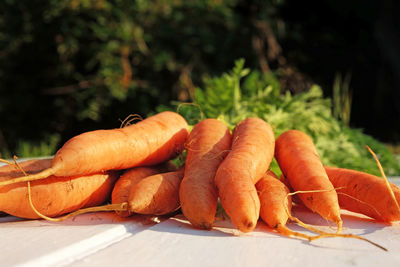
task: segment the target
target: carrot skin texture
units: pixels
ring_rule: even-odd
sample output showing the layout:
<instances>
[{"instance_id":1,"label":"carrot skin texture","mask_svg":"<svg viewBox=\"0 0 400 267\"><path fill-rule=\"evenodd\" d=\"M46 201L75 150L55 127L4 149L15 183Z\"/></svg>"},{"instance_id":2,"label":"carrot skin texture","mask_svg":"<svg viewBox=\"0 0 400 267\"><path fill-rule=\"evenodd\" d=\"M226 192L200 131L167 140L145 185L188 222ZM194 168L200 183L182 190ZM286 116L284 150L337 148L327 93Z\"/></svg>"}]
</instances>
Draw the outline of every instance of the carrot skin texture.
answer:
<instances>
[{"instance_id":1,"label":"carrot skin texture","mask_svg":"<svg viewBox=\"0 0 400 267\"><path fill-rule=\"evenodd\" d=\"M65 176L87 174L93 173L104 170L125 169L137 166L154 165L165 161L181 153L188 134L188 126L186 121L177 113L166 111L157 114L135 124L120 129L104 130L100 130L84 133L69 140L56 154L52 162L52 166L62 165L54 175L60 176Z\"/></svg>"},{"instance_id":2,"label":"carrot skin texture","mask_svg":"<svg viewBox=\"0 0 400 267\"><path fill-rule=\"evenodd\" d=\"M118 172L106 172L87 176L63 177L57 177L51 176L46 179L31 182L31 191L32 201L36 209L43 214L47 216L54 217L77 210L81 208L90 207L102 204L109 198L115 181L118 177ZM28 199L27 182L21 182L0 187L0 210L17 217L32 219L41 218L32 210ZM36 173L51 166L51 159L40 159L38 160L30 160L19 163L27 174ZM21 175L21 171L13 165L0 167L0 181Z\"/></svg>"},{"instance_id":3,"label":"carrot skin texture","mask_svg":"<svg viewBox=\"0 0 400 267\"><path fill-rule=\"evenodd\" d=\"M146 177L142 179L132 186L129 195L128 208L131 213L158 215L164 215L172 212L178 209L180 205L179 198L179 187L184 174L184 169L182 168L177 171L162 173Z\"/></svg>"},{"instance_id":4,"label":"carrot skin texture","mask_svg":"<svg viewBox=\"0 0 400 267\"><path fill-rule=\"evenodd\" d=\"M260 203L255 186L255 184L267 171L274 155L274 148L275 138L271 126L266 122L258 118L248 118L238 123L234 130L232 137L232 145L231 150L219 167L216 174L215 181L222 206L230 218L235 227L242 232L248 232L254 229L258 221L260 209Z\"/></svg>"},{"instance_id":5,"label":"carrot skin texture","mask_svg":"<svg viewBox=\"0 0 400 267\"><path fill-rule=\"evenodd\" d=\"M207 229L211 229L215 217L218 201L218 193L214 181L217 169L222 161L230 150L232 138L228 127L222 122L215 119L205 119L195 125L188 138L187 143L187 155L185 163L185 173L180 188L180 199L182 212L192 225L198 228Z\"/></svg>"},{"instance_id":6,"label":"carrot skin texture","mask_svg":"<svg viewBox=\"0 0 400 267\"><path fill-rule=\"evenodd\" d=\"M256 186L260 200L261 207L260 212L260 216L267 225L272 228L277 228L281 225L282 226L286 225L289 218L285 205L287 206L287 210L290 212L292 205L291 196L286 196L290 191L279 179L272 171L268 171L256 184Z\"/></svg>"},{"instance_id":7,"label":"carrot skin texture","mask_svg":"<svg viewBox=\"0 0 400 267\"><path fill-rule=\"evenodd\" d=\"M339 204L341 208L354 212L360 213L382 222L389 223L400 220L400 214L393 200L390 195L384 180L382 178L363 172L348 169L331 167L324 167L330 180L338 192ZM391 187L395 195L397 202L400 203L400 188L394 184L390 183Z\"/></svg>"},{"instance_id":8,"label":"carrot skin texture","mask_svg":"<svg viewBox=\"0 0 400 267\"><path fill-rule=\"evenodd\" d=\"M299 194L298 196L306 207L319 214L326 219L341 225L340 211L337 194L332 184L329 180L312 140L309 136L302 132L297 130L289 130L280 135L276 141L275 156L284 176L287 178L293 190L298 191L327 190L326 192L318 192Z\"/></svg>"},{"instance_id":9,"label":"carrot skin texture","mask_svg":"<svg viewBox=\"0 0 400 267\"><path fill-rule=\"evenodd\" d=\"M33 175L22 176L0 182L0 186L23 181L30 181L43 179L51 175L58 176L79 176L111 170L118 170L125 169L137 166L148 166L157 164L163 162L180 154L183 150L185 141L188 135L188 125L184 118L175 112L166 111L157 114L135 124L124 128L108 130L100 130L84 133L74 137L65 143L63 147L57 152L52 161L51 167Z\"/></svg>"},{"instance_id":10,"label":"carrot skin texture","mask_svg":"<svg viewBox=\"0 0 400 267\"><path fill-rule=\"evenodd\" d=\"M142 179L149 176L157 174L162 172L162 169L157 166L147 167L136 167L129 169L122 174L115 184L112 193L112 203L114 204L119 203L128 202L129 198L130 191L133 185L140 181ZM129 209L125 211L116 211L117 214L122 217L127 217L131 215L131 211Z\"/></svg>"}]
</instances>

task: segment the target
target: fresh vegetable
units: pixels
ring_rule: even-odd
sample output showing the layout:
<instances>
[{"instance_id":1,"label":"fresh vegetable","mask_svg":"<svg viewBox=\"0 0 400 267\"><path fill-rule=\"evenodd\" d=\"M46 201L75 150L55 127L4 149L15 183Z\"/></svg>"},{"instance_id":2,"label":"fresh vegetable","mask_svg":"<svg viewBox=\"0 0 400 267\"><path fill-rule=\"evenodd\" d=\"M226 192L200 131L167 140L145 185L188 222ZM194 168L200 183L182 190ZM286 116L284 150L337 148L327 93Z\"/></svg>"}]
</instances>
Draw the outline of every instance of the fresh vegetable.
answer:
<instances>
[{"instance_id":1,"label":"fresh vegetable","mask_svg":"<svg viewBox=\"0 0 400 267\"><path fill-rule=\"evenodd\" d=\"M178 209L180 205L179 200L179 189L184 173L184 169L182 168L176 171L157 174L145 178L134 184L130 191L128 203L128 208L130 212L142 214L163 215L170 213Z\"/></svg>"},{"instance_id":2,"label":"fresh vegetable","mask_svg":"<svg viewBox=\"0 0 400 267\"><path fill-rule=\"evenodd\" d=\"M184 174L183 168L178 169L180 170L152 175L141 179L132 185L129 191L129 196L126 201L124 197L120 199L116 198L114 203L101 206L96 206L80 209L58 218L54 218L42 215L36 212L39 216L47 220L59 222L78 215L91 212L110 211L114 211L125 217L134 213L153 215L163 215L171 213L179 208L179 186ZM127 189L124 183L114 186L114 194L122 196L126 193ZM122 194L116 191L120 190L119 185L121 185ZM122 200L124 202L118 202Z\"/></svg>"},{"instance_id":3,"label":"fresh vegetable","mask_svg":"<svg viewBox=\"0 0 400 267\"><path fill-rule=\"evenodd\" d=\"M215 119L206 119L196 124L191 132L187 141L187 154L185 164L185 174L180 187L180 199L182 212L189 221L196 227L207 229L211 228L214 220L218 201L218 195L214 180L218 167L230 149L231 145L231 134L227 126L222 122Z\"/></svg>"},{"instance_id":4,"label":"fresh vegetable","mask_svg":"<svg viewBox=\"0 0 400 267\"><path fill-rule=\"evenodd\" d=\"M142 179L149 176L164 172L169 169L163 164L161 165L152 166L146 167L136 167L126 170L117 181L112 192L112 203L120 203L127 202L129 198L130 191L133 186ZM117 214L122 217L127 217L131 215L131 210L123 210L121 211L116 211Z\"/></svg>"},{"instance_id":5,"label":"fresh vegetable","mask_svg":"<svg viewBox=\"0 0 400 267\"><path fill-rule=\"evenodd\" d=\"M342 222L337 194L332 184L329 180L322 163L319 157L316 149L310 137L301 131L295 130L289 130L279 136L276 141L275 157L284 175L288 180L294 191L307 191L298 195L306 207L319 214L324 218L337 224L338 230L338 234L341 230L342 226Z\"/></svg>"},{"instance_id":6,"label":"fresh vegetable","mask_svg":"<svg viewBox=\"0 0 400 267\"><path fill-rule=\"evenodd\" d=\"M347 210L363 214L380 221L388 223L400 220L400 212L389 191L384 179L367 173L349 169L330 167L325 167L326 172L334 187L337 188L339 203L340 207ZM400 201L400 188L394 184L390 184L398 204Z\"/></svg>"},{"instance_id":7,"label":"fresh vegetable","mask_svg":"<svg viewBox=\"0 0 400 267\"><path fill-rule=\"evenodd\" d=\"M215 181L218 191L221 203L236 228L243 232L248 232L254 229L257 223L259 217L260 203L255 186L255 183L265 174L269 167L274 154L274 135L271 126L263 120L258 118L247 118L239 123L234 129L232 137L232 145L231 150L219 167L216 174Z\"/></svg>"},{"instance_id":8,"label":"fresh vegetable","mask_svg":"<svg viewBox=\"0 0 400 267\"><path fill-rule=\"evenodd\" d=\"M289 190L279 179L273 171L268 171L256 184L257 191L260 199L261 208L260 211L260 216L265 223L270 227L279 230L285 226L288 220L292 205L291 197L289 194Z\"/></svg>"},{"instance_id":9,"label":"fresh vegetable","mask_svg":"<svg viewBox=\"0 0 400 267\"><path fill-rule=\"evenodd\" d=\"M179 114L166 111L150 117L133 125L118 129L106 130L100 130L84 133L71 139L57 152L52 161L51 167L39 173L15 179L11 179L0 182L0 186L17 182L36 180L45 178L51 175L58 176L65 176L86 175L99 172L106 170L114 170L130 168L135 166L144 165L152 165L163 162L181 153L188 133L188 127L187 123Z\"/></svg>"},{"instance_id":10,"label":"fresh vegetable","mask_svg":"<svg viewBox=\"0 0 400 267\"><path fill-rule=\"evenodd\" d=\"M75 211L82 208L100 205L108 199L111 193L114 183L119 175L115 172L106 172L85 176L63 177L50 176L46 179L31 182L31 191L32 201L35 207L41 214L52 217ZM28 190L26 181L3 186L0 186L0 210L14 216L33 219L41 217L32 209L28 199ZM51 159L38 159L36 160L30 160L19 163L20 167L28 174L35 174L51 166ZM0 181L4 181L11 178L20 176L22 171L13 164L0 167Z\"/></svg>"},{"instance_id":11,"label":"fresh vegetable","mask_svg":"<svg viewBox=\"0 0 400 267\"><path fill-rule=\"evenodd\" d=\"M269 227L274 229L281 234L288 236L294 236L306 239L310 241L322 237L323 233L319 232L320 236L311 236L298 232L296 232L287 227L286 225L289 220L295 220L303 225L302 226L312 231L314 229L303 223L291 215L292 201L292 197L288 187L282 182L279 179L273 171L268 171L256 184L257 191L260 199L261 208L260 209L260 217Z\"/></svg>"}]
</instances>

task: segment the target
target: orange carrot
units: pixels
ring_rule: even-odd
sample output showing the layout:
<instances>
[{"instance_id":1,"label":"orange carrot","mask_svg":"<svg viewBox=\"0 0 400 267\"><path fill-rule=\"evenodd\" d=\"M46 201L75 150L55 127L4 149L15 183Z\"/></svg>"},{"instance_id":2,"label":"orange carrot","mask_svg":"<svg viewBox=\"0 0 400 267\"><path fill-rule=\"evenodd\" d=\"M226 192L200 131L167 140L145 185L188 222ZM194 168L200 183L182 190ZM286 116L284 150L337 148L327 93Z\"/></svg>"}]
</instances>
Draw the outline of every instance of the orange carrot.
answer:
<instances>
[{"instance_id":1,"label":"orange carrot","mask_svg":"<svg viewBox=\"0 0 400 267\"><path fill-rule=\"evenodd\" d=\"M51 167L37 174L0 182L0 186L16 182L42 179L51 175L60 176L67 176L84 175L109 170L127 169L136 166L141 166L152 165L163 162L177 155L183 150L185 141L188 134L188 126L186 121L177 113L166 111L148 118L135 124L123 128L108 130L100 130L84 133L71 139L57 152L52 161Z\"/></svg>"},{"instance_id":2,"label":"orange carrot","mask_svg":"<svg viewBox=\"0 0 400 267\"><path fill-rule=\"evenodd\" d=\"M260 200L261 207L260 212L260 216L267 225L272 228L278 229L283 226L285 226L288 220L289 216L287 211L290 212L292 204L291 200L291 196L288 196L289 190L279 179L272 171L268 171L256 184L256 186Z\"/></svg>"},{"instance_id":3,"label":"orange carrot","mask_svg":"<svg viewBox=\"0 0 400 267\"><path fill-rule=\"evenodd\" d=\"M178 209L180 205L179 200L179 189L184 173L184 169L182 168L176 171L157 174L142 179L132 186L130 191L127 209L132 213L159 215L164 215L172 212Z\"/></svg>"},{"instance_id":4,"label":"orange carrot","mask_svg":"<svg viewBox=\"0 0 400 267\"><path fill-rule=\"evenodd\" d=\"M279 136L276 141L275 157L284 175L288 180L293 190L300 191L320 191L300 194L299 197L305 206L321 215L325 219L335 222L338 227L338 233L341 231L342 223L337 195L332 184L329 180L312 140L309 136L302 132L297 130L289 130Z\"/></svg>"},{"instance_id":5,"label":"orange carrot","mask_svg":"<svg viewBox=\"0 0 400 267\"><path fill-rule=\"evenodd\" d=\"M129 198L130 191L133 186L134 185L144 178L150 176L168 171L172 171L175 167L169 161L168 163L156 165L157 166L140 167L136 167L126 170L117 181L112 192L112 203L119 203L128 202ZM116 211L117 214L122 217L127 217L131 215L131 210L123 210L121 211Z\"/></svg>"},{"instance_id":6,"label":"orange carrot","mask_svg":"<svg viewBox=\"0 0 400 267\"><path fill-rule=\"evenodd\" d=\"M133 213L153 215L165 215L176 211L179 207L179 187L184 174L183 168L176 171L168 172L149 176L141 179L131 186L128 199L125 201L124 197L116 200L125 202L115 202L111 204L100 206L96 206L80 209L58 218L50 217L40 213L36 208L34 212L37 216L50 221L59 222L78 215L91 212L110 211L123 212L123 217L127 214L131 215ZM121 189L126 194L126 187L124 182L114 186L114 193ZM121 196L124 195L117 192L116 194ZM39 183L44 181L35 181Z\"/></svg>"},{"instance_id":7,"label":"orange carrot","mask_svg":"<svg viewBox=\"0 0 400 267\"><path fill-rule=\"evenodd\" d=\"M231 146L231 135L227 126L222 122L215 119L205 119L195 125L189 136L187 143L187 155L185 163L185 174L180 187L180 199L182 212L192 225L199 228L210 229L214 220L217 208L218 196L214 181L217 169L219 165L229 151Z\"/></svg>"},{"instance_id":8,"label":"orange carrot","mask_svg":"<svg viewBox=\"0 0 400 267\"><path fill-rule=\"evenodd\" d=\"M294 236L306 239L310 242L317 239L327 237L332 237L353 238L365 241L387 252L387 249L376 243L362 237L350 234L327 233L315 228L312 226L304 223L297 218L292 216L290 212L291 206L291 197L295 193L289 193L289 189L278 178L273 172L269 171L256 183L256 185L260 199L261 205L260 215L263 221L267 223L268 226L277 230L281 234L288 236ZM286 226L288 220L296 222L303 227L319 234L312 236L298 232L292 230Z\"/></svg>"},{"instance_id":9,"label":"orange carrot","mask_svg":"<svg viewBox=\"0 0 400 267\"><path fill-rule=\"evenodd\" d=\"M235 128L233 132L231 150L219 167L216 174L215 181L218 191L221 203L236 228L243 232L248 232L254 229L257 223L259 217L260 203L255 186L255 184L267 171L272 160L274 152L274 135L271 126L266 122L258 118L247 118L239 123Z\"/></svg>"},{"instance_id":10,"label":"orange carrot","mask_svg":"<svg viewBox=\"0 0 400 267\"><path fill-rule=\"evenodd\" d=\"M334 187L337 188L339 203L340 207L347 210L363 214L380 221L388 223L400 220L400 213L392 197L390 196L388 188L383 179L367 173L354 170L331 167L325 167L328 176ZM390 184L398 203L400 203L400 188L394 184Z\"/></svg>"},{"instance_id":11,"label":"orange carrot","mask_svg":"<svg viewBox=\"0 0 400 267\"><path fill-rule=\"evenodd\" d=\"M301 223L303 227L313 231L313 228L301 222L291 215L292 199L289 189L272 171L268 171L256 184L256 186L260 200L261 207L260 212L260 217L268 226L274 229L281 234L288 236L294 236L307 239L311 241L320 237L318 236L310 236L302 233L296 232L286 226L288 220L294 220Z\"/></svg>"},{"instance_id":12,"label":"orange carrot","mask_svg":"<svg viewBox=\"0 0 400 267\"><path fill-rule=\"evenodd\" d=\"M94 174L89 176L59 177L51 176L44 180L36 181L31 182L31 190L32 200L35 207L41 213L48 216L57 216L77 210L86 207L100 205L108 199L115 181L118 176L116 172L108 172L106 173ZM28 200L27 183L17 183L0 187L0 210L14 216L33 219L40 217L33 210L30 205ZM27 160L18 164L29 174L38 173L44 169L49 168L51 164L51 159ZM0 182L21 175L21 171L13 165L0 166Z\"/></svg>"}]
</instances>

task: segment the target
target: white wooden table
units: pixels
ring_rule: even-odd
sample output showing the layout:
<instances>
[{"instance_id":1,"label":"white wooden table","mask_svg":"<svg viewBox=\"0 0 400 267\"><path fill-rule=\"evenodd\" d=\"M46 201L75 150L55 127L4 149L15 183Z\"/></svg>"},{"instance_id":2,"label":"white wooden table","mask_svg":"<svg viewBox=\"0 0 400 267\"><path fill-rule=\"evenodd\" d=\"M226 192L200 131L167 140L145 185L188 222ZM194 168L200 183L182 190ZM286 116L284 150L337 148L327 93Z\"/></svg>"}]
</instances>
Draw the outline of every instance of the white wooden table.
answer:
<instances>
[{"instance_id":1,"label":"white wooden table","mask_svg":"<svg viewBox=\"0 0 400 267\"><path fill-rule=\"evenodd\" d=\"M171 266L291 266L386 266L400 266L400 223L396 222L391 226L378 223L370 219L343 210L344 233L356 234L371 240L387 248L387 253L368 243L356 239L324 238L312 242L281 236L270 229L261 221L252 233L243 234L235 230L228 219L217 221L215 229L210 231L193 229L182 215L178 214L170 218L159 218L160 222L148 216L137 215L123 220L111 212L85 214L61 223L57 223L40 220L23 220L10 216L0 217L0 266ZM335 227L317 215L305 210L297 208L293 211L295 216L324 230L334 232ZM293 224L289 224L291 229L309 234L309 232ZM398 184L400 179L393 179Z\"/></svg>"}]
</instances>

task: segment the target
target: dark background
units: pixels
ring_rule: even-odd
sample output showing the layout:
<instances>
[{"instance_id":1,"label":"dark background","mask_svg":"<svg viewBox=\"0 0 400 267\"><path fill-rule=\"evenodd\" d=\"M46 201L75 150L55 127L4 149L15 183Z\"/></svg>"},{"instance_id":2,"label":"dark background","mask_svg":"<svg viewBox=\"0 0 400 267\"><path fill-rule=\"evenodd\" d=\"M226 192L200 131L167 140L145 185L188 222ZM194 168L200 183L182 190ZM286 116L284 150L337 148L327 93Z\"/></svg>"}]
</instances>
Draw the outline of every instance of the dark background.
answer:
<instances>
[{"instance_id":1,"label":"dark background","mask_svg":"<svg viewBox=\"0 0 400 267\"><path fill-rule=\"evenodd\" d=\"M0 2L0 154L20 153L33 147L42 147L37 153L51 153L66 140L83 131L101 128L114 128L120 126L120 121L130 114L136 113L144 116L161 104L168 104L171 100L192 101L195 87L202 86L203 78L220 74L231 69L236 58L245 58L247 67L273 73L279 78L283 89L296 93L306 90L314 83L320 84L326 97L331 97L335 77L347 77L352 99L350 125L361 129L382 141L394 144L400 143L400 43L399 2L394 0L374 1L341 1L325 0L304 2L291 0L267 1L222 0L216 1L81 1L77 0L19 1L6 0Z\"/></svg>"},{"instance_id":2,"label":"dark background","mask_svg":"<svg viewBox=\"0 0 400 267\"><path fill-rule=\"evenodd\" d=\"M376 1L307 1L310 8L306 8L298 1L287 2L281 13L284 19L294 33L283 42L284 51L288 51L288 60L295 63L302 72L306 73L317 83L323 87L326 95L331 96L333 74L337 71L342 73L351 72L351 87L353 91L353 103L351 113L351 126L363 128L367 132L384 141L400 142L400 29L399 16L400 6L399 2L390 0ZM302 33L299 37L297 32Z\"/></svg>"}]
</instances>

